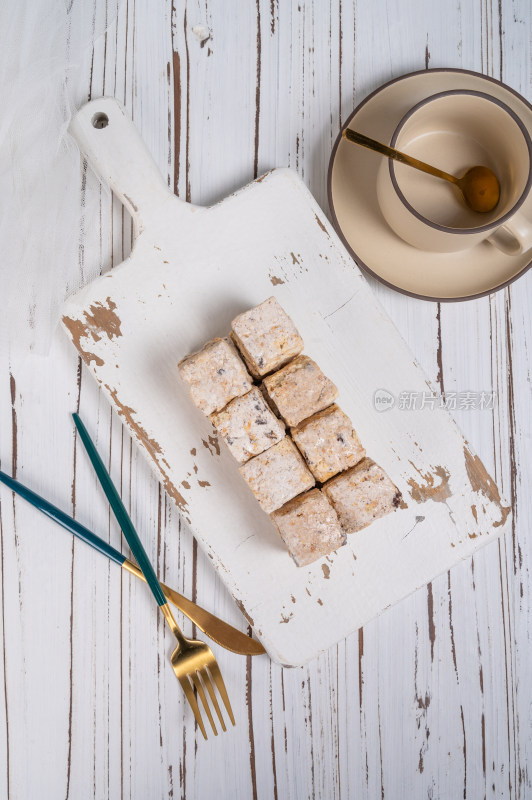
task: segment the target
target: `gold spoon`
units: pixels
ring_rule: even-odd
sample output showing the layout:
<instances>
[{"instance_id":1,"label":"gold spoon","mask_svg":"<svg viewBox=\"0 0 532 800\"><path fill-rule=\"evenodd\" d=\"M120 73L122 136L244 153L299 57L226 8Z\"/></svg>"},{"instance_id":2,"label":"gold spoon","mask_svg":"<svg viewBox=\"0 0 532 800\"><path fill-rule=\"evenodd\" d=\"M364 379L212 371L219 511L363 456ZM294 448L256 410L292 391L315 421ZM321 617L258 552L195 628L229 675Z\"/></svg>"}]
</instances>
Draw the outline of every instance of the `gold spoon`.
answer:
<instances>
[{"instance_id":1,"label":"gold spoon","mask_svg":"<svg viewBox=\"0 0 532 800\"><path fill-rule=\"evenodd\" d=\"M483 166L475 166L467 170L463 176L459 178L410 156L351 129L347 128L342 131L342 137L351 142L363 146L395 160L452 183L459 188L467 205L474 211L482 213L488 212L494 209L499 201L500 191L499 181L490 168Z\"/></svg>"}]
</instances>

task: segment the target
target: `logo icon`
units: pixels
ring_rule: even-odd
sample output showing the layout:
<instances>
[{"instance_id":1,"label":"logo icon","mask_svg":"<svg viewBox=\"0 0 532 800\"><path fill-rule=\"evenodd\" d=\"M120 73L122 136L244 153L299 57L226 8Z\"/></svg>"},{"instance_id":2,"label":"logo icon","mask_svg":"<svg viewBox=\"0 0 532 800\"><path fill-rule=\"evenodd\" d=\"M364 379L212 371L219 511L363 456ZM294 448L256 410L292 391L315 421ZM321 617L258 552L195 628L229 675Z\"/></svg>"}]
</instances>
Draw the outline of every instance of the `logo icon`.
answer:
<instances>
[{"instance_id":1,"label":"logo icon","mask_svg":"<svg viewBox=\"0 0 532 800\"><path fill-rule=\"evenodd\" d=\"M379 412L383 412L388 410L392 408L395 404L395 399L394 395L385 389L377 389L374 394L374 408Z\"/></svg>"}]
</instances>

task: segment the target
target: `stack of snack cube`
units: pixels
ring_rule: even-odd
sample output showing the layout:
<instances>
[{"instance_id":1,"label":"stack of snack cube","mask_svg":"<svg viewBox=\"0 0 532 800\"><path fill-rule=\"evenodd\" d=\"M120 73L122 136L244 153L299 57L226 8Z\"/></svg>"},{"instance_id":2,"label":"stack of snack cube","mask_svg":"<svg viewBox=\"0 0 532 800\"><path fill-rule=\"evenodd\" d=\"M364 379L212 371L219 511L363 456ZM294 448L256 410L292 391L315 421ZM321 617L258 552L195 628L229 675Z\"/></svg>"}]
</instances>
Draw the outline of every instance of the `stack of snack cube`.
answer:
<instances>
[{"instance_id":1,"label":"stack of snack cube","mask_svg":"<svg viewBox=\"0 0 532 800\"><path fill-rule=\"evenodd\" d=\"M349 418L335 402L339 390L312 359L302 354L303 342L294 324L274 297L233 319L231 337L211 340L198 352L186 357L179 364L180 375L188 385L193 402L208 416L239 465L239 470L264 511L268 512L296 565L305 566L345 544L347 535L366 527L374 520L394 510L400 504L401 494L382 469L368 458Z\"/></svg>"}]
</instances>

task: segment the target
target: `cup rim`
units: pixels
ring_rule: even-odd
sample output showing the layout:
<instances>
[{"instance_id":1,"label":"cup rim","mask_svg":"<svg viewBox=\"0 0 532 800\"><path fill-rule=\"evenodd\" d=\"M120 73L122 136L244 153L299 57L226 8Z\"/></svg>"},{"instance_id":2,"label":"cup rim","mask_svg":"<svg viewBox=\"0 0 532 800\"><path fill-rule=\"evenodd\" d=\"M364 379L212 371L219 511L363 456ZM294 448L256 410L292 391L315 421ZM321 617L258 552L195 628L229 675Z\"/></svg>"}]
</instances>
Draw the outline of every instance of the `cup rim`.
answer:
<instances>
[{"instance_id":1,"label":"cup rim","mask_svg":"<svg viewBox=\"0 0 532 800\"><path fill-rule=\"evenodd\" d=\"M421 108L431 102L440 98L455 95L466 95L480 97L493 103L503 109L514 121L520 129L528 149L529 164L527 180L524 189L515 204L501 217L487 224L471 228L458 228L442 225L427 218L414 208L406 198L399 186L395 171L395 163L393 159L389 159L388 167L391 181L395 192L400 200L410 213L423 223L436 230L446 233L461 235L470 235L487 232L501 226L517 212L527 198L532 185L532 140L524 124L516 113L502 101L484 92L473 90L462 90L458 89L439 92L422 100L407 111L395 128L389 145L395 148L398 137L408 120Z\"/></svg>"}]
</instances>

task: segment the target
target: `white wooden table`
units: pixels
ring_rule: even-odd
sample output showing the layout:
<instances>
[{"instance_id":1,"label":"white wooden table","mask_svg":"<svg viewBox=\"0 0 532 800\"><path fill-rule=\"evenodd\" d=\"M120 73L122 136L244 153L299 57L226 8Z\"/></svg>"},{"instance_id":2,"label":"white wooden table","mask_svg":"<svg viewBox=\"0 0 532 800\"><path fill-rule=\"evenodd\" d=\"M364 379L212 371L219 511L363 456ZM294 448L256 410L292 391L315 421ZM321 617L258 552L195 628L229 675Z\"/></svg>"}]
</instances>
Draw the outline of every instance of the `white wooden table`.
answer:
<instances>
[{"instance_id":1,"label":"white wooden table","mask_svg":"<svg viewBox=\"0 0 532 800\"><path fill-rule=\"evenodd\" d=\"M146 588L2 490L0 505L0 639L0 796L14 800L70 798L273 798L280 800L311 798L523 798L532 796L531 500L532 390L531 274L493 296L462 305L419 302L371 284L433 382L441 391L496 391L494 409L453 412L470 442L515 508L512 533L395 607L306 667L285 671L265 658L247 659L216 649L237 718L236 729L204 743L167 663L171 642ZM384 81L417 68L447 66L477 70L505 81L531 100L531 9L527 0L452 4L423 0L400 2L221 2L128 0L88 61L81 101L110 93L126 105L173 190L196 203L209 204L273 166L291 166L300 173L326 212L327 158L341 122L360 100ZM83 453L76 449L69 412L79 409L93 431L163 580L245 631L245 622L125 432L59 330L48 358L4 359L0 374L0 466L57 503L120 548L120 534ZM132 226L117 203L102 191L100 227L83 233L84 258L107 270L129 252Z\"/></svg>"}]
</instances>

